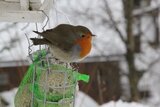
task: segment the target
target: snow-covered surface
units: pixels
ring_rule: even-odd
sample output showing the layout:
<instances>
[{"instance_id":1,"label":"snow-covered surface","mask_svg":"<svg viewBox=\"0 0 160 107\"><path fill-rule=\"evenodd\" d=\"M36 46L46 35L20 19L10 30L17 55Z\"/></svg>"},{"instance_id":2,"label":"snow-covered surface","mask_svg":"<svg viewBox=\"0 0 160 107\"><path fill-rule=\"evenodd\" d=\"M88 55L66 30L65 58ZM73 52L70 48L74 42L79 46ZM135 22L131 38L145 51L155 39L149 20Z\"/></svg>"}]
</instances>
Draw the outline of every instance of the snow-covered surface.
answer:
<instances>
[{"instance_id":1,"label":"snow-covered surface","mask_svg":"<svg viewBox=\"0 0 160 107\"><path fill-rule=\"evenodd\" d=\"M143 14L151 11L159 8L159 3L157 3L153 5L153 2L152 5L148 7L145 6L145 7L138 9L137 8L134 12L133 10L133 15L137 16L138 15L143 15Z\"/></svg>"},{"instance_id":2,"label":"snow-covered surface","mask_svg":"<svg viewBox=\"0 0 160 107\"><path fill-rule=\"evenodd\" d=\"M156 61L158 62L151 67L150 68L148 72L144 74L140 81L139 86L140 89L145 90L151 90L151 97L146 101L147 103L148 104L153 106L154 104L154 107L160 107L160 83L159 85L160 79L160 59Z\"/></svg>"},{"instance_id":3,"label":"snow-covered surface","mask_svg":"<svg viewBox=\"0 0 160 107\"><path fill-rule=\"evenodd\" d=\"M9 91L5 91L5 92L0 93L0 95L6 102L10 104L7 107L14 107L14 97L15 97L17 91L17 88L15 88ZM0 105L0 107L2 106ZM1 103L0 104L1 104Z\"/></svg>"},{"instance_id":4,"label":"snow-covered surface","mask_svg":"<svg viewBox=\"0 0 160 107\"><path fill-rule=\"evenodd\" d=\"M80 91L79 91L76 96L75 107L98 107L99 105L90 97L84 93Z\"/></svg>"},{"instance_id":5,"label":"snow-covered surface","mask_svg":"<svg viewBox=\"0 0 160 107\"><path fill-rule=\"evenodd\" d=\"M76 95L76 98L75 107L99 107L99 106L92 98L88 96L84 93L80 91L78 91ZM11 91L6 91L2 93L0 93L0 97L1 95L2 97L5 101L9 103L9 106L6 107L15 107L14 104L14 98L17 91L17 88L14 89L10 90ZM1 107L1 104L0 106Z\"/></svg>"},{"instance_id":6,"label":"snow-covered surface","mask_svg":"<svg viewBox=\"0 0 160 107\"><path fill-rule=\"evenodd\" d=\"M116 102L112 101L108 103L102 105L99 107L151 107L143 104L142 104L134 102L128 103L129 102L124 102L120 100Z\"/></svg>"},{"instance_id":7,"label":"snow-covered surface","mask_svg":"<svg viewBox=\"0 0 160 107\"><path fill-rule=\"evenodd\" d=\"M98 105L93 99L84 93L80 91L79 90L76 96L76 98L75 107L152 107L150 106L149 106L142 104L134 102L128 103L129 102L124 102L120 100L116 102L115 101L111 101L107 103L102 105ZM1 93L0 92L0 97L1 95L3 99L9 103L9 106L6 107L14 107L14 97L17 91L17 88L13 89L12 90Z\"/></svg>"}]
</instances>

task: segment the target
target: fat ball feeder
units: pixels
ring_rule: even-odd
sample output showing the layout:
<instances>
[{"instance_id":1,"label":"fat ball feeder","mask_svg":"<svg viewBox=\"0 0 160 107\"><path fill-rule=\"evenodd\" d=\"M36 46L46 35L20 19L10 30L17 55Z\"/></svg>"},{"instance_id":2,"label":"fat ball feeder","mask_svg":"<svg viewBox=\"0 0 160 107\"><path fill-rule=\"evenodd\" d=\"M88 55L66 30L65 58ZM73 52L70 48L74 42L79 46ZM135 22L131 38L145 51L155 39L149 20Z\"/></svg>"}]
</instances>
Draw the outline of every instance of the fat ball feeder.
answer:
<instances>
[{"instance_id":1,"label":"fat ball feeder","mask_svg":"<svg viewBox=\"0 0 160 107\"><path fill-rule=\"evenodd\" d=\"M45 58L47 54L46 51L47 50L41 50L39 53L38 51L33 54L34 62L35 63L31 64L27 72L27 73L21 83L15 99L15 106L18 107L73 107L74 103L77 83L77 81L82 80L86 82L90 81L89 80L89 76L87 75L78 73L78 72L71 68L66 68L65 63L64 65L60 64L51 64L51 63L53 59L49 59L50 65L48 66L47 62L48 62ZM50 72L46 72L48 71L49 68L50 70ZM35 71L35 74L33 74L33 71Z\"/></svg>"}]
</instances>

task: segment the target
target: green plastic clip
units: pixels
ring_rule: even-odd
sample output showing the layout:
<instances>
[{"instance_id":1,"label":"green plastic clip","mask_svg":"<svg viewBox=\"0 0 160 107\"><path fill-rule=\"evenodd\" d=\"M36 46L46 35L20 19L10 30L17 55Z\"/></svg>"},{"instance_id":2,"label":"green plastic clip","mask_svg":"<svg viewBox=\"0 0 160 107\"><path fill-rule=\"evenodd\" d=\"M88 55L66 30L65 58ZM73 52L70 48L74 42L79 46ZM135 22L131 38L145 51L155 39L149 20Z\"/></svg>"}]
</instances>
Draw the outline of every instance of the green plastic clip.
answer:
<instances>
[{"instance_id":1,"label":"green plastic clip","mask_svg":"<svg viewBox=\"0 0 160 107\"><path fill-rule=\"evenodd\" d=\"M89 82L90 76L86 74L82 74L78 73L77 75L77 79L78 81L81 80L87 83Z\"/></svg>"}]
</instances>

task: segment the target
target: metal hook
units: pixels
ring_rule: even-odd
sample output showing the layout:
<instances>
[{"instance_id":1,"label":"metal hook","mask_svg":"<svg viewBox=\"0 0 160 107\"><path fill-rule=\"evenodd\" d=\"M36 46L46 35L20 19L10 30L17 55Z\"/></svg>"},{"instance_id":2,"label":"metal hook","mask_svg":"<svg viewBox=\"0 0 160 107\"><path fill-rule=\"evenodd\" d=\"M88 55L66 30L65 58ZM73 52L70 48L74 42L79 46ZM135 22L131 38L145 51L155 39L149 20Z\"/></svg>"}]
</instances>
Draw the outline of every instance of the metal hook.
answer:
<instances>
[{"instance_id":1,"label":"metal hook","mask_svg":"<svg viewBox=\"0 0 160 107\"><path fill-rule=\"evenodd\" d=\"M49 17L42 9L43 14L47 17L47 20L45 24L42 29L44 31L46 29L44 29L47 25L49 21Z\"/></svg>"}]
</instances>

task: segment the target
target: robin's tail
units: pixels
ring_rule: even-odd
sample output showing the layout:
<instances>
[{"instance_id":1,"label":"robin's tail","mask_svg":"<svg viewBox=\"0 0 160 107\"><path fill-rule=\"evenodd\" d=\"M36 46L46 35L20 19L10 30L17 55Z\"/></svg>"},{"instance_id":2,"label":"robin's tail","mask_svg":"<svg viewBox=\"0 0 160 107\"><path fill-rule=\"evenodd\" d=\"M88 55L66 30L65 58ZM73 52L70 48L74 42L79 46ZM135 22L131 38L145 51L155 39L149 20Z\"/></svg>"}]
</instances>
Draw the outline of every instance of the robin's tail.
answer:
<instances>
[{"instance_id":1,"label":"robin's tail","mask_svg":"<svg viewBox=\"0 0 160 107\"><path fill-rule=\"evenodd\" d=\"M50 42L48 40L44 39L34 38L30 38L32 41L34 45L40 45L49 44Z\"/></svg>"},{"instance_id":2,"label":"robin's tail","mask_svg":"<svg viewBox=\"0 0 160 107\"><path fill-rule=\"evenodd\" d=\"M35 33L39 35L42 33L37 31L32 31Z\"/></svg>"}]
</instances>

